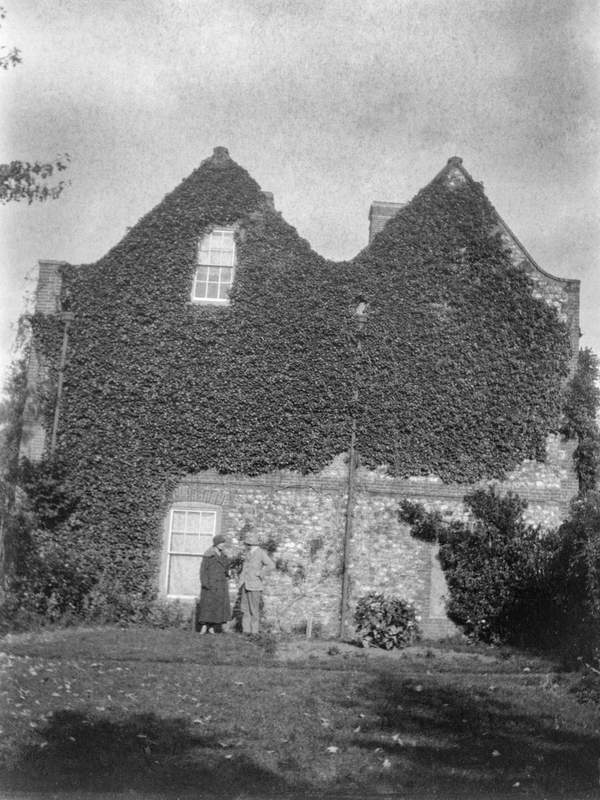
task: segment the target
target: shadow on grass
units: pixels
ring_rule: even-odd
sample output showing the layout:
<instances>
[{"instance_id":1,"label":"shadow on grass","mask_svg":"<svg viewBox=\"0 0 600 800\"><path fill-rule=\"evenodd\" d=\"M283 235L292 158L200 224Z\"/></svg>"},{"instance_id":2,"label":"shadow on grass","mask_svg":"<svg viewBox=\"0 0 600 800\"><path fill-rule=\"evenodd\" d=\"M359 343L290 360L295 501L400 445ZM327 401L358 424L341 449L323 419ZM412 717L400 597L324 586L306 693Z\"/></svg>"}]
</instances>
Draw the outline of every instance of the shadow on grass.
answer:
<instances>
[{"instance_id":1,"label":"shadow on grass","mask_svg":"<svg viewBox=\"0 0 600 800\"><path fill-rule=\"evenodd\" d=\"M516 697L514 702L495 697L493 692L477 689L470 692L462 688L419 685L403 677L384 674L374 683L369 700L381 723L356 738L353 743L365 748L380 747L391 764L389 779L401 776L403 788L419 790L426 786L435 787L439 797L502 797L589 798L597 796L599 777L600 736L583 734L563 729L560 722L552 713L552 697L548 698L546 710L530 700L527 708Z\"/></svg>"},{"instance_id":2,"label":"shadow on grass","mask_svg":"<svg viewBox=\"0 0 600 800\"><path fill-rule=\"evenodd\" d=\"M39 790L103 792L132 791L162 792L170 796L191 791L219 796L240 788L263 795L284 792L287 786L281 779L235 750L235 745L219 739L216 735L203 735L182 718L160 718L152 714L132 715L117 721L70 711L59 711L52 716L45 727L39 729L39 741L24 748L10 770L2 779L2 788L23 791Z\"/></svg>"}]
</instances>

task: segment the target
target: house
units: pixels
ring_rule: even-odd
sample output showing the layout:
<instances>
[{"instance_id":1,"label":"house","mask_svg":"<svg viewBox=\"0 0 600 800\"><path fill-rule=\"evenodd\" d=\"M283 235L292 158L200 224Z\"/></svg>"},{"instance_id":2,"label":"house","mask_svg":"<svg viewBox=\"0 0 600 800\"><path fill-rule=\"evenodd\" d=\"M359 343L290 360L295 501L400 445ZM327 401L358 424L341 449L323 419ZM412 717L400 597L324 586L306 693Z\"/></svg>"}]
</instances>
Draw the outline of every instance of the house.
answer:
<instances>
[{"instance_id":1,"label":"house","mask_svg":"<svg viewBox=\"0 0 600 800\"><path fill-rule=\"evenodd\" d=\"M454 158L407 204L376 202L371 206L369 243L353 260L337 263L321 258L275 210L274 200L220 147L95 264L76 266L54 261L40 261L22 455L32 460L57 459L78 504L64 530L69 546L97 581L96 592L190 601L197 595L199 559L216 532L227 533L235 551L250 524L273 550L278 567L265 592L265 614L279 628L338 633L341 613L346 632L356 598L375 590L414 601L427 636L442 636L453 631L444 609L444 580L432 545L413 539L396 513L402 499L417 500L449 517L464 514L462 499L468 488L493 482L528 499L530 519L551 528L561 522L578 487L572 460L574 444L560 438L561 394L577 358L579 282L552 276L538 266L491 205L458 158Z\"/></svg>"}]
</instances>

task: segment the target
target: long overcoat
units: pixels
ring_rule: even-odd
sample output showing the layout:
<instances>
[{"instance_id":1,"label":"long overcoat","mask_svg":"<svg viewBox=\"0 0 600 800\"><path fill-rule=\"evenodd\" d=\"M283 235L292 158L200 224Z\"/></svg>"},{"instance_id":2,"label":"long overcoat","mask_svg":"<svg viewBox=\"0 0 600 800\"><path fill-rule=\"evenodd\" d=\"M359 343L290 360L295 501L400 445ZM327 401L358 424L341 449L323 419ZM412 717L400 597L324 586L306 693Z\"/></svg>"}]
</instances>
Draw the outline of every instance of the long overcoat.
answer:
<instances>
[{"instance_id":1,"label":"long overcoat","mask_svg":"<svg viewBox=\"0 0 600 800\"><path fill-rule=\"evenodd\" d=\"M203 554L200 570L200 580L201 584L200 601L198 609L198 620L203 623L210 623L221 624L231 619L231 608L228 583L229 559L224 553L220 553L215 547L211 547Z\"/></svg>"}]
</instances>

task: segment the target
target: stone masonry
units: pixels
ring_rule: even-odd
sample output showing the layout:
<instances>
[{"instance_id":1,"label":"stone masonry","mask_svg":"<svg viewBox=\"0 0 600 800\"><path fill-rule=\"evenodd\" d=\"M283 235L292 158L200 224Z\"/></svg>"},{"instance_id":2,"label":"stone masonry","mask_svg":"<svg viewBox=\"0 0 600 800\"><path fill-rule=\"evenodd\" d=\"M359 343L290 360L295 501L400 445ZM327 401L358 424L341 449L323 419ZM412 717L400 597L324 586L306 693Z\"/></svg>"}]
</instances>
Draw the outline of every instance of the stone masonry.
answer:
<instances>
[{"instance_id":1,"label":"stone masonry","mask_svg":"<svg viewBox=\"0 0 600 800\"><path fill-rule=\"evenodd\" d=\"M263 542L273 541L277 545L274 557L279 567L270 577L264 594L266 619L276 630L303 631L310 625L314 634L338 635L341 603L342 554L348 485L348 471L345 456L340 456L318 475L305 476L290 472L279 472L251 478L240 475L221 475L211 471L188 477L175 489L173 503L201 502L221 508L221 531L229 537L233 552L240 552L243 526L252 522ZM348 562L351 613L359 597L373 591L414 601L424 636L437 639L456 632L445 613L445 581L433 545L412 539L407 525L399 521L397 511L402 499L421 503L430 510L438 509L446 518L465 518L463 498L472 486L446 484L434 477L398 479L383 472L357 469ZM548 529L558 526L567 517L570 500L578 492L572 457L574 444L551 435L548 440L546 463L526 461L499 485L501 491L512 490L528 501L527 520Z\"/></svg>"}]
</instances>

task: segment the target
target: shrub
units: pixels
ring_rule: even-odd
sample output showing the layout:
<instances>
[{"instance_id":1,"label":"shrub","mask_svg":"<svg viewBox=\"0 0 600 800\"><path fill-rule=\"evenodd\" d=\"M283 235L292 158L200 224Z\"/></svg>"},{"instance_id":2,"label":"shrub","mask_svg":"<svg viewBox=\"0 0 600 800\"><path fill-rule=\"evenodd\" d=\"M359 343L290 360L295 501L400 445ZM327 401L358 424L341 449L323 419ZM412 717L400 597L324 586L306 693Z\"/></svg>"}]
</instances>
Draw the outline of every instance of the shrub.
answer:
<instances>
[{"instance_id":1,"label":"shrub","mask_svg":"<svg viewBox=\"0 0 600 800\"><path fill-rule=\"evenodd\" d=\"M560 639L560 649L564 660L568 666L575 666L578 661L584 661L600 667L600 492L590 492L574 502L570 517L559 529L559 545L554 565L552 579L554 590L553 603Z\"/></svg>"},{"instance_id":2,"label":"shrub","mask_svg":"<svg viewBox=\"0 0 600 800\"><path fill-rule=\"evenodd\" d=\"M578 438L578 445L574 453L575 466L579 480L581 494L594 490L597 486L600 472L600 430L598 426L597 417L600 401L600 390L598 381L600 374L597 356L587 347L579 351L577 369L566 390L563 405L563 423L561 431L565 436Z\"/></svg>"},{"instance_id":3,"label":"shrub","mask_svg":"<svg viewBox=\"0 0 600 800\"><path fill-rule=\"evenodd\" d=\"M412 535L431 541L435 532L440 545L439 558L447 580L449 594L447 614L472 638L492 643L513 642L539 644L541 639L554 635L554 629L548 630L548 604L551 594L548 578L557 547L556 537L550 534L542 535L539 529L525 522L522 515L528 504L512 492L501 497L493 487L477 490L465 496L464 501L471 514L471 521L443 523L438 513L427 513L422 507L404 503L400 510L401 520L412 522Z\"/></svg>"},{"instance_id":4,"label":"shrub","mask_svg":"<svg viewBox=\"0 0 600 800\"><path fill-rule=\"evenodd\" d=\"M363 647L374 646L389 650L404 647L416 641L420 636L415 610L412 604L402 599L393 597L385 597L381 594L371 593L359 599L354 616L357 628L357 638Z\"/></svg>"}]
</instances>

